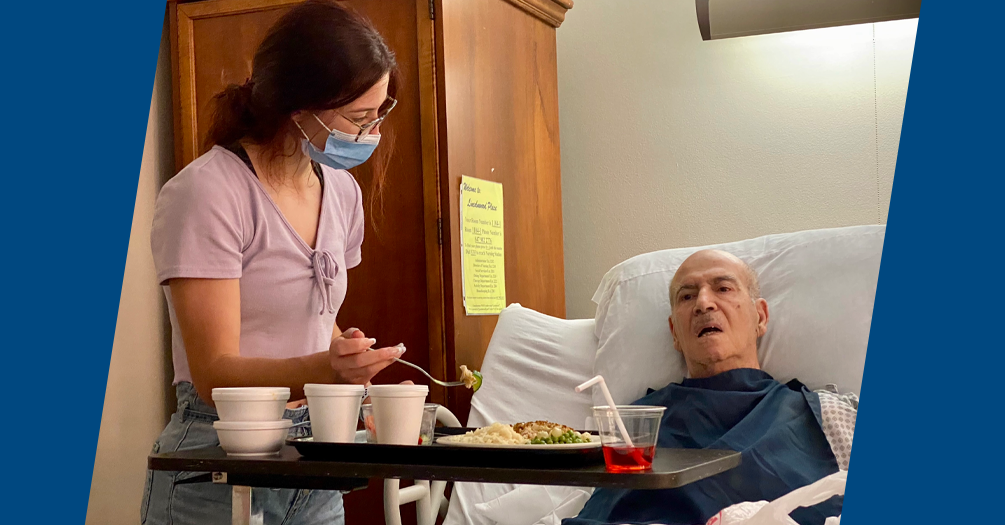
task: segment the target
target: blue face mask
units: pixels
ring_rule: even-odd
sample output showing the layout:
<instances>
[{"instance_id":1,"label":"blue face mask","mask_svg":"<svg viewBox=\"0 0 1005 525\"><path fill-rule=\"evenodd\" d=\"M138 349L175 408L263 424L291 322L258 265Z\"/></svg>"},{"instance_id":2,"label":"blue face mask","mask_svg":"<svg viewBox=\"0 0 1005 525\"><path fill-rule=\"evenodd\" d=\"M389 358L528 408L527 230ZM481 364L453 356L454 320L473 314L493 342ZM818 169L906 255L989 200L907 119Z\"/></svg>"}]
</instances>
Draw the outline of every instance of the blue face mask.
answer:
<instances>
[{"instance_id":1,"label":"blue face mask","mask_svg":"<svg viewBox=\"0 0 1005 525\"><path fill-rule=\"evenodd\" d=\"M356 141L356 136L328 128L315 114L315 119L329 132L323 152L311 143L303 129L297 124L304 136L302 146L305 153L313 160L321 164L337 169L347 170L357 166L368 160L379 143L380 134L367 134Z\"/></svg>"}]
</instances>

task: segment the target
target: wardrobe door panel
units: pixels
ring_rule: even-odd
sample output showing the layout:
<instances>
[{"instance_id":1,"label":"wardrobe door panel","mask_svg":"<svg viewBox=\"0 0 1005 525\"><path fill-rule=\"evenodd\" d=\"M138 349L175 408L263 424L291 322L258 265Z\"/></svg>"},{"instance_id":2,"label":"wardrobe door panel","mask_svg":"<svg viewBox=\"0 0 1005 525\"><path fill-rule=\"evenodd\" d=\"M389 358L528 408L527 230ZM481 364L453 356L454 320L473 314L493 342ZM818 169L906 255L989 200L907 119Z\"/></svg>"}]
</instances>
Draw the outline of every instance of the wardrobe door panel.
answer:
<instances>
[{"instance_id":1,"label":"wardrobe door panel","mask_svg":"<svg viewBox=\"0 0 1005 525\"><path fill-rule=\"evenodd\" d=\"M200 155L211 116L211 98L230 83L242 83L250 76L252 55L268 29L292 5L300 0L214 0L205 2L171 3L172 57L174 85L176 166L180 169Z\"/></svg>"},{"instance_id":2,"label":"wardrobe door panel","mask_svg":"<svg viewBox=\"0 0 1005 525\"><path fill-rule=\"evenodd\" d=\"M555 26L528 10L525 3L500 0L442 0L442 16L438 16L442 53L441 122L444 128L440 136L447 146L441 152L442 207L445 215L445 263L450 269L447 285L448 335L448 346L454 370L462 364L479 369L498 316L466 316L463 303L460 243L459 188L462 175L503 183L506 299L553 316L565 317L565 305ZM450 403L466 416L470 392L456 391Z\"/></svg>"}]
</instances>

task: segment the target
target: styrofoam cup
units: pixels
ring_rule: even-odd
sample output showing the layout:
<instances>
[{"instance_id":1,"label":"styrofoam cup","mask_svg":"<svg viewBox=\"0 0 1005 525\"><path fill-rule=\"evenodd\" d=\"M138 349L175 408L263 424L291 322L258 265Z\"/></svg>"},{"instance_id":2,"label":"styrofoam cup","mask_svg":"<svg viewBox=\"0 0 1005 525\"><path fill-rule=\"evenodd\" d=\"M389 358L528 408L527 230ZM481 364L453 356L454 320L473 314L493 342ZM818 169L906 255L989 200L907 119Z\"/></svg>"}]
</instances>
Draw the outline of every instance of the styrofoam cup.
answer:
<instances>
[{"instance_id":1,"label":"styrofoam cup","mask_svg":"<svg viewBox=\"0 0 1005 525\"><path fill-rule=\"evenodd\" d=\"M354 440L364 387L360 385L326 384L305 384L304 389L306 395L313 439L317 442L342 443L352 443Z\"/></svg>"},{"instance_id":2,"label":"styrofoam cup","mask_svg":"<svg viewBox=\"0 0 1005 525\"><path fill-rule=\"evenodd\" d=\"M411 445L418 445L424 409L425 399L428 394L428 386L422 385L374 385L369 388L368 392L373 404L374 425L378 444Z\"/></svg>"},{"instance_id":3,"label":"styrofoam cup","mask_svg":"<svg viewBox=\"0 0 1005 525\"><path fill-rule=\"evenodd\" d=\"M212 398L221 421L273 421L281 419L286 408L286 404L290 397L290 389L285 387L239 387L235 388L213 388L212 393Z\"/></svg>"}]
</instances>

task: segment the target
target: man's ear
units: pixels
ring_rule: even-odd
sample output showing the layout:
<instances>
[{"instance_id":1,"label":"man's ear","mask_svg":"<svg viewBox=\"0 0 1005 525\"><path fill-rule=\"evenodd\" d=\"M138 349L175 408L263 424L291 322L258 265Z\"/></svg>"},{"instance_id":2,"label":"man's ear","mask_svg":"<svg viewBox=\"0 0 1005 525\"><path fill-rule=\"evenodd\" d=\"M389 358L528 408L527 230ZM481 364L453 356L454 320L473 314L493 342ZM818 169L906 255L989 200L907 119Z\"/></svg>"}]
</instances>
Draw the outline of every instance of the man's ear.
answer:
<instances>
[{"instance_id":1,"label":"man's ear","mask_svg":"<svg viewBox=\"0 0 1005 525\"><path fill-rule=\"evenodd\" d=\"M673 341L673 346L677 351L682 353L675 331L673 319L671 314L668 320L671 333Z\"/></svg>"},{"instance_id":2,"label":"man's ear","mask_svg":"<svg viewBox=\"0 0 1005 525\"><path fill-rule=\"evenodd\" d=\"M766 299L760 298L755 301L755 308L758 315L757 336L761 337L765 334L769 318L768 305Z\"/></svg>"}]
</instances>

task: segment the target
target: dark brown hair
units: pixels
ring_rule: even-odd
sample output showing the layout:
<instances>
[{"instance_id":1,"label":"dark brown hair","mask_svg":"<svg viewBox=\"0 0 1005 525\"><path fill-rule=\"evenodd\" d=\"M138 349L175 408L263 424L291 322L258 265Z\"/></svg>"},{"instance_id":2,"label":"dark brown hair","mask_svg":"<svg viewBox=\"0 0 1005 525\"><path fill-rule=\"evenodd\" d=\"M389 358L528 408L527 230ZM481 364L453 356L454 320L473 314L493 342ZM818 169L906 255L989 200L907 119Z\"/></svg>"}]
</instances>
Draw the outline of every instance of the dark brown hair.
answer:
<instances>
[{"instance_id":1,"label":"dark brown hair","mask_svg":"<svg viewBox=\"0 0 1005 525\"><path fill-rule=\"evenodd\" d=\"M288 133L298 133L290 117L296 111L318 111L339 108L360 97L386 75L390 77L387 93L394 98L399 83L398 70L394 55L369 21L340 2L329 0L309 0L294 7L272 26L254 55L251 77L242 85L231 85L215 96L213 117L204 146L204 152L215 145L229 146L244 140L262 147L270 164L288 153L282 150ZM369 182L371 208L382 190L391 138L386 136L376 163L368 170L372 175Z\"/></svg>"}]
</instances>

